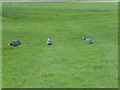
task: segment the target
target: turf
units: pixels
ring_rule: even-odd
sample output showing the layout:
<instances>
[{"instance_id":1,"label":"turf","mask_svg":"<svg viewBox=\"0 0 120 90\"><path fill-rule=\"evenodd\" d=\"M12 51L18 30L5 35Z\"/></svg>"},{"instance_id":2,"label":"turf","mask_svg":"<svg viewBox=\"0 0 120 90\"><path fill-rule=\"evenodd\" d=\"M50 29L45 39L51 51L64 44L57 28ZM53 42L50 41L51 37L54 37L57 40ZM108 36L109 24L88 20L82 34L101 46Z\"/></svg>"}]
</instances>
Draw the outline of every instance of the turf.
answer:
<instances>
[{"instance_id":1,"label":"turf","mask_svg":"<svg viewBox=\"0 0 120 90\"><path fill-rule=\"evenodd\" d=\"M0 90L2 87L2 3L0 1Z\"/></svg>"},{"instance_id":2,"label":"turf","mask_svg":"<svg viewBox=\"0 0 120 90\"><path fill-rule=\"evenodd\" d=\"M118 24L117 17L117 3L113 2L68 2L64 3L64 2L58 3L54 2L54 3L51 2L47 3L21 2L8 3L4 2L3 5L3 18L2 16L3 22L3 63L2 61L3 67L3 88L63 88L118 88ZM11 47L6 45L13 40L19 40L22 42L22 46L15 47ZM88 37L93 39L95 43L90 45L85 42L81 37ZM46 42L49 36L53 41L53 46L48 46Z\"/></svg>"}]
</instances>

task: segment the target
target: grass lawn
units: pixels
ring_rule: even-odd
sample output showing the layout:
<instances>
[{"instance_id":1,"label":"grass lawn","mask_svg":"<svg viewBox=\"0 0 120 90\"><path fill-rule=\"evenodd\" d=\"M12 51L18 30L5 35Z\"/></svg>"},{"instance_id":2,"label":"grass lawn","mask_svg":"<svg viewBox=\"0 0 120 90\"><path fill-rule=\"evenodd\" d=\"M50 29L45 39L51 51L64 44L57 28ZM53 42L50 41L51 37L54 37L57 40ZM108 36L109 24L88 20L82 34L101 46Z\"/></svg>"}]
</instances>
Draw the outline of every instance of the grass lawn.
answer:
<instances>
[{"instance_id":1,"label":"grass lawn","mask_svg":"<svg viewBox=\"0 0 120 90\"><path fill-rule=\"evenodd\" d=\"M2 2L0 2L0 90L2 87Z\"/></svg>"},{"instance_id":2,"label":"grass lawn","mask_svg":"<svg viewBox=\"0 0 120 90\"><path fill-rule=\"evenodd\" d=\"M3 88L63 88L118 88L118 16L117 3L113 2L65 2L67 3L62 2L56 3L57 2L52 3L52 2L47 3L23 2L3 2L2 8L3 8L3 41L3 62L2 60L3 68ZM6 45L13 40L19 40L22 42L22 46L14 47ZM95 43L93 44L88 44L81 38L84 36L93 39ZM53 46L48 46L46 42L49 36L53 41Z\"/></svg>"}]
</instances>

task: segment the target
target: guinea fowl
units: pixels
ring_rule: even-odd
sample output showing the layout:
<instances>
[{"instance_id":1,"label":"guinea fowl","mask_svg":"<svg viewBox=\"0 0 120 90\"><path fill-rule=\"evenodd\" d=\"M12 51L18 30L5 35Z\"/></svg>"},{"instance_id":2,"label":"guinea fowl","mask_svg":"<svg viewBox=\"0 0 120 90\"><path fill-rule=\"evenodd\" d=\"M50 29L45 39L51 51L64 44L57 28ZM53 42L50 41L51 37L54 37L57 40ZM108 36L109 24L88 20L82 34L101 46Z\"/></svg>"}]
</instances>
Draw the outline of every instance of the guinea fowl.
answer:
<instances>
[{"instance_id":1,"label":"guinea fowl","mask_svg":"<svg viewBox=\"0 0 120 90\"><path fill-rule=\"evenodd\" d=\"M52 39L51 41L48 37L47 43L48 45L52 45Z\"/></svg>"},{"instance_id":2,"label":"guinea fowl","mask_svg":"<svg viewBox=\"0 0 120 90\"><path fill-rule=\"evenodd\" d=\"M85 41L90 44L94 43L92 39L91 38L87 38L83 37L83 40L87 40Z\"/></svg>"},{"instance_id":3,"label":"guinea fowl","mask_svg":"<svg viewBox=\"0 0 120 90\"><path fill-rule=\"evenodd\" d=\"M21 42L19 40L15 40L13 41L7 45L11 46L16 46L21 45Z\"/></svg>"}]
</instances>

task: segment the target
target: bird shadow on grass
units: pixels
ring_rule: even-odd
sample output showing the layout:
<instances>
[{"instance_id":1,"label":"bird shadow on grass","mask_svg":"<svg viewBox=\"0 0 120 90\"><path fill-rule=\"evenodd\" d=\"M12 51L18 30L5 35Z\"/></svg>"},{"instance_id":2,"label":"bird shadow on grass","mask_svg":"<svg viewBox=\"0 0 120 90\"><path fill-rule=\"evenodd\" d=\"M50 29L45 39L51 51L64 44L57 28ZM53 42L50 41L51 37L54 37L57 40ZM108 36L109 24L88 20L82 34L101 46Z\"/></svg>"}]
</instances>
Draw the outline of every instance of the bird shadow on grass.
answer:
<instances>
[{"instance_id":1,"label":"bird shadow on grass","mask_svg":"<svg viewBox=\"0 0 120 90\"><path fill-rule=\"evenodd\" d=\"M3 47L3 50L11 50L16 49L21 47L17 47L9 46L7 47Z\"/></svg>"}]
</instances>

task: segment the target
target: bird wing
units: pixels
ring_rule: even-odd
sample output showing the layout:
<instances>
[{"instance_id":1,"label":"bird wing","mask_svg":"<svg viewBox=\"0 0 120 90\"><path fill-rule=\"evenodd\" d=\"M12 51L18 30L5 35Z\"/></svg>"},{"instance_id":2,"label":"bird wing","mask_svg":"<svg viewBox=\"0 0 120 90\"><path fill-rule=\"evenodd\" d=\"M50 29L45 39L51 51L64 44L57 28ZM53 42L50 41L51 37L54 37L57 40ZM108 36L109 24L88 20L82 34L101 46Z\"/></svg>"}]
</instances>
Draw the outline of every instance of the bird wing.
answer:
<instances>
[{"instance_id":1,"label":"bird wing","mask_svg":"<svg viewBox=\"0 0 120 90\"><path fill-rule=\"evenodd\" d=\"M20 45L22 43L18 40L15 40L10 43L13 45Z\"/></svg>"},{"instance_id":2,"label":"bird wing","mask_svg":"<svg viewBox=\"0 0 120 90\"><path fill-rule=\"evenodd\" d=\"M47 43L52 43L52 40L48 40Z\"/></svg>"},{"instance_id":3,"label":"bird wing","mask_svg":"<svg viewBox=\"0 0 120 90\"><path fill-rule=\"evenodd\" d=\"M88 43L90 43L94 41L90 38L87 38L86 41Z\"/></svg>"}]
</instances>

